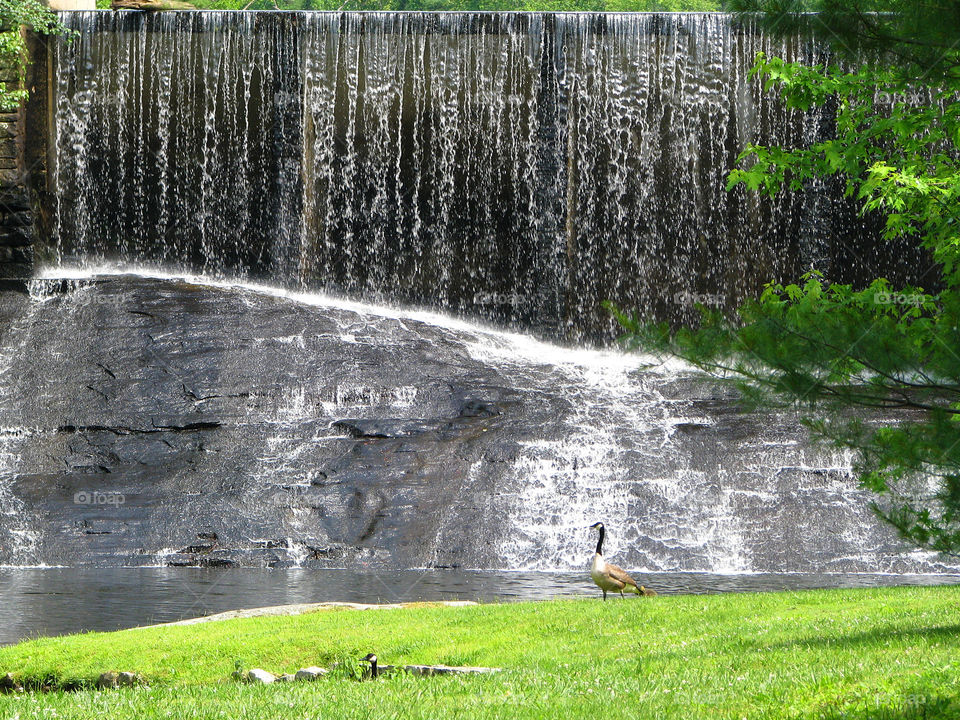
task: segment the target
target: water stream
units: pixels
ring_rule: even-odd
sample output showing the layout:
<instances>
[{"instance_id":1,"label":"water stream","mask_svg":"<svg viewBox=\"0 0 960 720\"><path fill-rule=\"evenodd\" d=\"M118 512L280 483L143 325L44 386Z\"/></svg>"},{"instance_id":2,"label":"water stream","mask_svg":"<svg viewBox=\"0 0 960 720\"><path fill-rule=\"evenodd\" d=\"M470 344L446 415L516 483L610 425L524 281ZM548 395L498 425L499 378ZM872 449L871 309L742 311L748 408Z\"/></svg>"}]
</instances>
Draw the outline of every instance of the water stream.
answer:
<instances>
[{"instance_id":1,"label":"water stream","mask_svg":"<svg viewBox=\"0 0 960 720\"><path fill-rule=\"evenodd\" d=\"M884 275L895 283L916 275L921 258L908 242L888 248L837 187L823 183L768 199L725 188L726 175L747 143L798 145L821 137L831 128L820 110L789 112L748 73L757 52L813 62L829 60L820 49L796 39L773 39L722 14L89 12L63 16L79 37L55 50L54 194L52 251L63 261L150 263L224 277L245 277L293 288L316 288L360 298L418 304L571 340L609 341L616 329L599 302L606 300L675 322L696 316L695 303L730 309L771 279L792 279L813 264L833 280L855 281Z\"/></svg>"}]
</instances>

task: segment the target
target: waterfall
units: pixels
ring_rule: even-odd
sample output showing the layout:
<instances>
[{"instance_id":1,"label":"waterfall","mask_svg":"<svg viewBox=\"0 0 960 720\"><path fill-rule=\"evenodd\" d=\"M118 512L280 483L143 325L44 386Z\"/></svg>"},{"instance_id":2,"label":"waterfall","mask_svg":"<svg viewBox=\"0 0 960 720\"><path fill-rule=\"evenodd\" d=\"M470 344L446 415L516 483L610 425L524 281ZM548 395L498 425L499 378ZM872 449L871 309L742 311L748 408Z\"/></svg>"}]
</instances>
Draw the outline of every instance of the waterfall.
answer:
<instances>
[{"instance_id":1,"label":"waterfall","mask_svg":"<svg viewBox=\"0 0 960 720\"><path fill-rule=\"evenodd\" d=\"M370 304L267 286L143 271L133 274L103 268L70 276L60 268L37 280L15 325L0 338L0 565L110 566L181 565L379 569L425 568L581 572L596 546L592 522L608 524L607 554L620 565L643 572L956 573L948 558L913 551L869 511L870 494L858 487L846 455L810 444L793 411L744 412L734 394L677 363L659 367L640 354L553 344L522 334L493 330L448 315Z\"/></svg>"},{"instance_id":2,"label":"waterfall","mask_svg":"<svg viewBox=\"0 0 960 720\"><path fill-rule=\"evenodd\" d=\"M90 12L62 16L79 37L54 49L54 249L63 265L105 260L269 281L278 285L425 306L576 341L610 339L615 328L599 304L608 299L651 316L678 321L694 317L696 302L730 309L770 279L792 279L814 261L838 280L902 273L917 259L914 251L873 252L876 238L834 186L817 186L767 199L724 189L726 174L748 142L794 145L816 139L829 125L818 112L791 112L747 74L757 52L808 61L824 60L817 49L796 39L773 39L722 14Z\"/></svg>"},{"instance_id":3,"label":"waterfall","mask_svg":"<svg viewBox=\"0 0 960 720\"><path fill-rule=\"evenodd\" d=\"M90 12L61 15L77 37L53 43L48 278L79 277L80 287L34 294L30 313L0 344L0 536L12 548L0 562L273 565L579 569L592 546L589 523L608 521L608 553L626 567L659 571L938 572L948 568L928 553L906 556L894 533L871 515L850 471L850 458L812 446L792 413L744 413L735 397L684 368L647 366L648 359L598 348L617 332L599 304L605 299L673 323L694 318L697 303L731 310L770 279L793 279L813 263L842 282L884 275L895 281L922 264L908 242L878 252L876 230L832 181L767 198L725 188L726 175L747 143L801 146L831 133L829 111L790 112L748 72L758 52L808 62L826 61L822 50L797 38L775 39L721 14ZM90 489L123 493L123 508L78 507L71 493ZM26 517L18 492L47 516ZM47 478L68 478L53 495ZM196 539L220 543L208 555Z\"/></svg>"}]
</instances>

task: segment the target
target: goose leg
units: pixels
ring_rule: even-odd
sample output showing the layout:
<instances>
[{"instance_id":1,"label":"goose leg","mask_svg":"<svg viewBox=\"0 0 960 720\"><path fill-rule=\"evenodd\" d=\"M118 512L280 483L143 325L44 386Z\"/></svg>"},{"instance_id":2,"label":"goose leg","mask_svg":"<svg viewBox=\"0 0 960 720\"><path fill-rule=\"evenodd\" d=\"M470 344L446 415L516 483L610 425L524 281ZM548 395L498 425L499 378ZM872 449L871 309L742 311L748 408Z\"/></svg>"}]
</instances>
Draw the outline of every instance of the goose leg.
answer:
<instances>
[{"instance_id":1,"label":"goose leg","mask_svg":"<svg viewBox=\"0 0 960 720\"><path fill-rule=\"evenodd\" d=\"M622 588L620 591L621 598L624 599L625 599Z\"/></svg>"},{"instance_id":2,"label":"goose leg","mask_svg":"<svg viewBox=\"0 0 960 720\"><path fill-rule=\"evenodd\" d=\"M603 596L603 598L604 602L606 600L607 592L606 590L602 590Z\"/></svg>"}]
</instances>

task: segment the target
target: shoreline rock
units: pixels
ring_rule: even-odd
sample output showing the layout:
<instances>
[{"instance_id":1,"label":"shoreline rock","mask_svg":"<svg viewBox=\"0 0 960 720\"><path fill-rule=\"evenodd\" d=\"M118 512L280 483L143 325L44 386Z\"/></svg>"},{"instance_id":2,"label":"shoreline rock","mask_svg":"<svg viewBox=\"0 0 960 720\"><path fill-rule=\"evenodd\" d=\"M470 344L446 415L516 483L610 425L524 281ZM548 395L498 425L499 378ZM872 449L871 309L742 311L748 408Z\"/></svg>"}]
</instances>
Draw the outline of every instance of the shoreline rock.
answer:
<instances>
[{"instance_id":1,"label":"shoreline rock","mask_svg":"<svg viewBox=\"0 0 960 720\"><path fill-rule=\"evenodd\" d=\"M427 606L460 607L479 605L473 601L437 601L433 602L418 602L387 604L372 604L341 602L328 602L284 605L232 610L215 614L165 623L146 625L127 629L127 631L198 624L202 623L245 618L277 616L291 616L327 610L347 609L352 610L388 610Z\"/></svg>"}]
</instances>

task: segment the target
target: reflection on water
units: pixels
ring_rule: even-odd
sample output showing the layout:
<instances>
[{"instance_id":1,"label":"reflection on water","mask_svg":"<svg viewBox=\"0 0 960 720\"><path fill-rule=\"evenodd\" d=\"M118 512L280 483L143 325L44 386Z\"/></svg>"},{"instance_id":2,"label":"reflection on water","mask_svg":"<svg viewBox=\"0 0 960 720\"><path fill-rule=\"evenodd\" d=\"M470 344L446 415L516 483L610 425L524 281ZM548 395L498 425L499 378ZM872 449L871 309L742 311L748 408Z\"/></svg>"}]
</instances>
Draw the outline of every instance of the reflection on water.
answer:
<instances>
[{"instance_id":1,"label":"reflection on water","mask_svg":"<svg viewBox=\"0 0 960 720\"><path fill-rule=\"evenodd\" d=\"M274 605L331 601L382 603L431 600L474 600L484 602L600 595L585 573L521 573L450 571L359 572L348 570L289 570L165 568L58 568L40 569L0 568L0 605L8 610L0 631L0 645L32 637L87 631L107 631L216 613L236 609ZM662 573L638 576L639 581L663 594L789 590L820 588L960 584L960 575L777 574L723 575L700 573Z\"/></svg>"}]
</instances>

